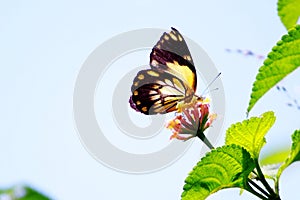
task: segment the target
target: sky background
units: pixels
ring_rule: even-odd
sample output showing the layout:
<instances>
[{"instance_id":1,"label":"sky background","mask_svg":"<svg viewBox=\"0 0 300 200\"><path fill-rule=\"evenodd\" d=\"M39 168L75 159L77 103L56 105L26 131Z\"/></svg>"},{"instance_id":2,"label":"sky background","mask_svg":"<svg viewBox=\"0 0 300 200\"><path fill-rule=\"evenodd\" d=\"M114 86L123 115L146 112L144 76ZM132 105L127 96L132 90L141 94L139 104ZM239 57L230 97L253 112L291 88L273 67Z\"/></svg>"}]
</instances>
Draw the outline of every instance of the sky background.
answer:
<instances>
[{"instance_id":1,"label":"sky background","mask_svg":"<svg viewBox=\"0 0 300 200\"><path fill-rule=\"evenodd\" d=\"M29 184L53 198L61 200L78 199L141 199L145 200L162 199L180 199L185 177L199 159L199 142L195 142L185 155L172 165L155 173L135 175L118 172L104 166L92 158L82 145L76 131L73 116L72 100L75 81L82 64L96 47L113 36L131 30L143 28L157 28L168 29L172 26L176 27L180 32L199 44L207 53L221 72L226 96L226 113L223 133L230 124L244 120L252 85L262 60L236 53L227 53L225 48L251 50L259 54L266 55L286 31L277 14L276 0L260 1L239 1L235 0L219 1L214 0L208 1L121 1L53 1L49 2L35 1L8 1L0 3L0 90L2 94L0 101L0 157L2 161L0 168L0 187L4 188L20 183ZM289 145L292 132L299 127L300 110L286 106L289 99L283 94L273 89L257 103L250 115L258 115L266 111L274 110L277 117L276 123L267 136L267 143L262 153L267 154L271 151ZM296 163L283 173L281 183L282 199L293 199L300 196L297 190L300 164ZM295 98L300 99L299 69L281 82ZM223 190L213 195L208 199L235 199L239 197L239 189ZM256 199L245 191L239 199ZM224 141L224 133L217 145L222 145Z\"/></svg>"}]
</instances>

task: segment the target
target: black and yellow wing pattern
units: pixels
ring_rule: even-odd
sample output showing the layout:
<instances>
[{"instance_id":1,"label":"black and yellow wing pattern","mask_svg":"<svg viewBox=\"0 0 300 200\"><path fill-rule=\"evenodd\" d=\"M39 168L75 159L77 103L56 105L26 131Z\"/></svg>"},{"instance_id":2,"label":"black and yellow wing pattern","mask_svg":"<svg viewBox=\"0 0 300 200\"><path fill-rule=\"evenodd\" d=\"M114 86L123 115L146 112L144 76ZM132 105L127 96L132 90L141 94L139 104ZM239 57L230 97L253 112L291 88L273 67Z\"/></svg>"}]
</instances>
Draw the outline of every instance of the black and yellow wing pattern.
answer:
<instances>
[{"instance_id":1,"label":"black and yellow wing pattern","mask_svg":"<svg viewBox=\"0 0 300 200\"><path fill-rule=\"evenodd\" d=\"M150 63L151 69L143 70L139 71L134 80L131 88L132 94L130 98L130 104L132 108L147 115L168 113L177 110L177 106L179 102L184 102L189 103L195 95L195 93L197 82L196 72L192 58L187 45L181 34L174 28L172 28L171 32L163 34L155 46L154 46L150 55Z\"/></svg>"}]
</instances>

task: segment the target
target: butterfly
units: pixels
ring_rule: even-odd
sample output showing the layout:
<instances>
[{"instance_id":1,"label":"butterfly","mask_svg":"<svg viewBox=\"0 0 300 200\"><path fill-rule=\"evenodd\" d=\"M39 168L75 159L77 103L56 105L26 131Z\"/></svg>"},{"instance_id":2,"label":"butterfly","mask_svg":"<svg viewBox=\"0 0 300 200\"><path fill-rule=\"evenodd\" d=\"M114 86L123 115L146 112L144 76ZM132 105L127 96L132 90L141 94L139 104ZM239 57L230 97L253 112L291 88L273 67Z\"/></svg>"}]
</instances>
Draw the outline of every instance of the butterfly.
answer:
<instances>
[{"instance_id":1,"label":"butterfly","mask_svg":"<svg viewBox=\"0 0 300 200\"><path fill-rule=\"evenodd\" d=\"M129 100L130 106L137 111L147 115L162 114L180 110L184 105L188 105L196 101L202 100L202 97L195 95L197 80L196 71L193 60L187 45L183 37L179 32L179 31L172 27L169 33L164 32L155 46L154 46L150 55L150 69L143 70L139 71L133 81L131 89L132 94Z\"/></svg>"}]
</instances>

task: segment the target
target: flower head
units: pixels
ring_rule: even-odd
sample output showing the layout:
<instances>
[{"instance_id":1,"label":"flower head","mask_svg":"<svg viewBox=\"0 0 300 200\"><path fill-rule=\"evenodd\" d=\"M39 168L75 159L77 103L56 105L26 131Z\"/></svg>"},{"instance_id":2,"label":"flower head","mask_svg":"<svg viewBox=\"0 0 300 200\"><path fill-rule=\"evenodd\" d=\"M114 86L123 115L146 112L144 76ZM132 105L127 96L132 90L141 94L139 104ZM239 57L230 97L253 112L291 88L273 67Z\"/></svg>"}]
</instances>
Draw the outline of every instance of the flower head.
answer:
<instances>
[{"instance_id":1,"label":"flower head","mask_svg":"<svg viewBox=\"0 0 300 200\"><path fill-rule=\"evenodd\" d=\"M189 107L183 108L181 113L167 123L166 126L167 128L172 130L173 134L170 139L177 138L175 139L183 140L185 141L189 139L197 136L198 137L203 141L205 137L204 132L208 127L210 127L213 121L216 117L216 114L211 114L209 111L209 102L207 99L203 99L205 100L195 102L194 104Z\"/></svg>"}]
</instances>

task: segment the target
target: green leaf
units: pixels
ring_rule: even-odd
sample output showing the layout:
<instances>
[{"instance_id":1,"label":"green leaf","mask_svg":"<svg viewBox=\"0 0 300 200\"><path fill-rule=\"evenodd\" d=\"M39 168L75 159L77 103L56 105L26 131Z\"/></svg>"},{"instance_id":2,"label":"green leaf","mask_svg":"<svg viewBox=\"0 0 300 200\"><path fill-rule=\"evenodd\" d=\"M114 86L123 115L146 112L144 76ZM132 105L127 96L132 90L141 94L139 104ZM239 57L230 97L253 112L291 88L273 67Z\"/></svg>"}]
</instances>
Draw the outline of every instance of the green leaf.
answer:
<instances>
[{"instance_id":1,"label":"green leaf","mask_svg":"<svg viewBox=\"0 0 300 200\"><path fill-rule=\"evenodd\" d=\"M255 166L255 164L249 153L241 147L236 145L232 145L228 146L224 146L213 150L204 157L201 160L185 180L184 190L182 194L182 200L200 200L204 199L211 194L216 192L224 188L239 187L239 188L248 189L247 182L247 178Z\"/></svg>"},{"instance_id":2,"label":"green leaf","mask_svg":"<svg viewBox=\"0 0 300 200\"><path fill-rule=\"evenodd\" d=\"M252 89L251 98L247 110L248 114L258 100L269 90L290 73L296 69L300 66L300 26L298 25L290 30L287 35L284 35L281 40L277 44L277 45L273 47L271 52L268 54L268 58L264 62L263 66L261 66L257 75L254 83Z\"/></svg>"},{"instance_id":3,"label":"green leaf","mask_svg":"<svg viewBox=\"0 0 300 200\"><path fill-rule=\"evenodd\" d=\"M282 164L278 171L277 176L278 180L284 170L290 165L294 162L299 161L300 161L300 130L296 130L293 134L292 137L292 141L293 141L291 150L290 154L284 163L285 164Z\"/></svg>"},{"instance_id":4,"label":"green leaf","mask_svg":"<svg viewBox=\"0 0 300 200\"><path fill-rule=\"evenodd\" d=\"M241 124L240 122L232 125L231 126L226 132L226 144L228 145L232 144L236 144L243 147L244 148L250 153L252 158L257 159L258 159L259 155L261 149L265 143L265 136L274 123L276 118L273 112L267 112L258 117L253 117L247 120L244 120Z\"/></svg>"},{"instance_id":5,"label":"green leaf","mask_svg":"<svg viewBox=\"0 0 300 200\"><path fill-rule=\"evenodd\" d=\"M0 199L6 199L23 200L50 200L50 199L39 192L35 190L30 187L26 186L16 186L8 189L0 190Z\"/></svg>"},{"instance_id":6,"label":"green leaf","mask_svg":"<svg viewBox=\"0 0 300 200\"><path fill-rule=\"evenodd\" d=\"M282 22L286 28L287 29L289 29L294 26L297 22L299 18L300 14L300 0L278 0L277 6L278 14Z\"/></svg>"}]
</instances>

